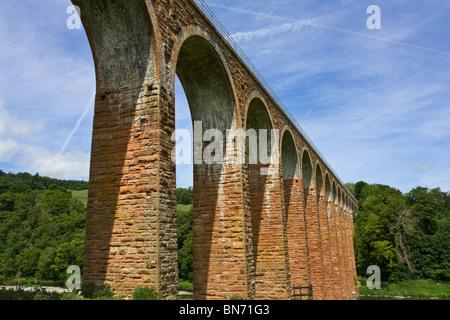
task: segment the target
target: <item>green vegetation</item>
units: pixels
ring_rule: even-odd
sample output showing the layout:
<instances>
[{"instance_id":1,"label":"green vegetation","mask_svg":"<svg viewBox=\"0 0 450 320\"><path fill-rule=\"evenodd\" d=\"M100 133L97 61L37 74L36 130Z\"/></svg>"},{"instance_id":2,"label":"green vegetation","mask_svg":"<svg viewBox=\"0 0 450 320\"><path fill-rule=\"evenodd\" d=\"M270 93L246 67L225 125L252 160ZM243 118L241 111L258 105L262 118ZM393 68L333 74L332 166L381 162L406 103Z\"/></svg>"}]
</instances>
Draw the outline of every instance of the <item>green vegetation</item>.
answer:
<instances>
[{"instance_id":1,"label":"green vegetation","mask_svg":"<svg viewBox=\"0 0 450 320\"><path fill-rule=\"evenodd\" d=\"M46 177L39 176L39 174L33 175L26 173L19 173L15 174L11 173L6 173L0 170L0 194L1 194L7 191L16 191L26 186L30 187L33 190L43 190L47 189L52 185L56 185L64 188L70 190L88 190L88 182L84 181L66 180L62 180Z\"/></svg>"},{"instance_id":2,"label":"green vegetation","mask_svg":"<svg viewBox=\"0 0 450 320\"><path fill-rule=\"evenodd\" d=\"M192 283L193 279L193 216L192 193L192 188L187 189L182 189L183 191L179 188L177 191L177 203L186 200L185 195L190 193L190 204L177 204L177 221L178 225L177 232L178 254L178 264L180 283Z\"/></svg>"},{"instance_id":3,"label":"green vegetation","mask_svg":"<svg viewBox=\"0 0 450 320\"><path fill-rule=\"evenodd\" d=\"M26 290L23 288L19 288L15 290L10 289L8 290L0 290L0 300L77 300L81 298L75 293L51 293L39 288L36 288L31 291Z\"/></svg>"},{"instance_id":4,"label":"green vegetation","mask_svg":"<svg viewBox=\"0 0 450 320\"><path fill-rule=\"evenodd\" d=\"M379 294L398 293L402 295L430 297L432 291L430 285L437 282L442 283L450 281L450 194L443 192L439 189L430 189L418 187L405 194L389 186L376 184L370 185L364 182L359 182L355 184L348 185L359 202L359 212L356 216L356 224L354 241L357 270L358 275L366 275L367 267L374 264L381 267L383 290L369 290L370 294ZM441 284L438 296L442 297L449 293L447 285ZM361 289L361 294L367 294L365 284Z\"/></svg>"},{"instance_id":5,"label":"green vegetation","mask_svg":"<svg viewBox=\"0 0 450 320\"><path fill-rule=\"evenodd\" d=\"M435 281L423 279L415 280L407 280L396 283L381 283L381 290L369 290L366 285L363 278L362 281L362 285L360 289L360 294L368 296L393 297L429 298L433 298L448 299L450 294L450 283L436 283Z\"/></svg>"},{"instance_id":6,"label":"green vegetation","mask_svg":"<svg viewBox=\"0 0 450 320\"><path fill-rule=\"evenodd\" d=\"M115 298L111 289L107 287L83 286L79 292L67 292L61 293L48 291L44 288L37 286L29 288L21 287L13 289L0 289L0 300L123 300L123 298ZM161 300L161 298L154 289L146 286L142 286L136 288L133 292L131 300ZM184 291L192 292L192 284L186 281L181 283L179 290ZM193 300L192 294L178 297L179 300Z\"/></svg>"},{"instance_id":7,"label":"green vegetation","mask_svg":"<svg viewBox=\"0 0 450 320\"><path fill-rule=\"evenodd\" d=\"M437 189L416 188L405 194L389 186L360 182L347 185L357 198L360 209L355 218L355 236L354 240L357 270L362 283L361 294L400 295L415 297L448 297L450 276L450 194ZM87 192L87 182L65 181L21 173L16 175L0 171L0 283L20 285L64 285L67 278L67 266L78 265L82 271L83 266ZM192 291L193 269L193 221L192 188L185 189L179 188L177 192L177 217L178 221L177 238L178 243L180 291ZM0 292L1 299L112 299L112 294L108 288L94 289L84 288L82 297L76 294L49 295L41 289L30 292L22 290ZM364 276L369 265L378 265L382 272L382 290L366 290ZM152 298L151 288L140 288L136 292L136 299Z\"/></svg>"},{"instance_id":8,"label":"green vegetation","mask_svg":"<svg viewBox=\"0 0 450 320\"><path fill-rule=\"evenodd\" d=\"M188 205L193 203L193 188L191 187L187 187L189 188L177 188L176 191L177 203L180 204L184 205Z\"/></svg>"},{"instance_id":9,"label":"green vegetation","mask_svg":"<svg viewBox=\"0 0 450 320\"><path fill-rule=\"evenodd\" d=\"M83 286L80 293L74 292L68 292L60 293L47 291L43 288L37 287L27 290L22 287L14 290L10 289L6 290L0 290L0 300L120 300L122 299L114 298L113 293L109 287ZM160 298L153 289L146 287L139 287L134 290L131 300L160 300Z\"/></svg>"},{"instance_id":10,"label":"green vegetation","mask_svg":"<svg viewBox=\"0 0 450 320\"><path fill-rule=\"evenodd\" d=\"M25 174L12 175L0 172L0 240L0 283L64 283L67 278L67 266L74 265L83 266L86 208L82 202L73 198L71 192L61 185L53 184L45 188L47 181L58 182L58 180ZM79 182L62 181L61 184L73 187L77 186Z\"/></svg>"},{"instance_id":11,"label":"green vegetation","mask_svg":"<svg viewBox=\"0 0 450 320\"><path fill-rule=\"evenodd\" d=\"M82 297L83 299L96 300L113 300L114 296L112 291L109 287L105 286L100 287L91 285L82 285L81 289Z\"/></svg>"},{"instance_id":12,"label":"green vegetation","mask_svg":"<svg viewBox=\"0 0 450 320\"><path fill-rule=\"evenodd\" d=\"M180 291L193 292L193 283L189 281L183 280L181 281L179 281L179 289Z\"/></svg>"},{"instance_id":13,"label":"green vegetation","mask_svg":"<svg viewBox=\"0 0 450 320\"><path fill-rule=\"evenodd\" d=\"M132 296L132 300L161 300L161 299L154 289L144 286L142 287L137 287L134 291Z\"/></svg>"},{"instance_id":14,"label":"green vegetation","mask_svg":"<svg viewBox=\"0 0 450 320\"><path fill-rule=\"evenodd\" d=\"M63 286L68 277L67 266L76 265L83 269L87 190L78 188L87 188L87 183L76 181L64 181L21 173L16 175L0 171L0 283L15 285L44 285ZM192 291L192 249L192 188L176 190L182 202L178 206L178 233L180 280L182 290ZM39 290L33 293L19 290L15 293L11 290L1 292L0 300L12 295L18 299L44 298ZM109 299L113 296L104 288L100 290L96 288L83 288L84 299ZM140 296L145 295L145 289L141 289ZM62 298L53 293L53 298ZM75 298L72 294L63 297ZM70 192L66 187L71 188Z\"/></svg>"},{"instance_id":15,"label":"green vegetation","mask_svg":"<svg viewBox=\"0 0 450 320\"><path fill-rule=\"evenodd\" d=\"M402 194L399 190L383 185L370 185L364 182L359 182L354 185L354 192L359 204L360 210L356 217L356 225L354 241L358 274L362 275L366 274L367 266L376 265L382 269L382 281L395 282L411 279L431 279L435 281L450 281L450 195L437 189L431 190L419 187L412 190L406 194Z\"/></svg>"},{"instance_id":16,"label":"green vegetation","mask_svg":"<svg viewBox=\"0 0 450 320\"><path fill-rule=\"evenodd\" d=\"M70 190L72 194L73 198L80 200L85 206L87 206L88 196L88 190Z\"/></svg>"}]
</instances>

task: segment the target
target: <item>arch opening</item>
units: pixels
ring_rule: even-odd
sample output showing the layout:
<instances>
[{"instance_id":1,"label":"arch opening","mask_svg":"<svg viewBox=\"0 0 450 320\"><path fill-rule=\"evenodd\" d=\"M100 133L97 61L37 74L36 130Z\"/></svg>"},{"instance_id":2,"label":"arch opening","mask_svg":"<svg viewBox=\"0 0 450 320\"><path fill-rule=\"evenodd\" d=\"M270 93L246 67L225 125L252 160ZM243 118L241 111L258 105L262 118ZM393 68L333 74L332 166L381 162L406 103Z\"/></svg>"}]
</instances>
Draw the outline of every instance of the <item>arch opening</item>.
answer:
<instances>
[{"instance_id":1,"label":"arch opening","mask_svg":"<svg viewBox=\"0 0 450 320\"><path fill-rule=\"evenodd\" d=\"M265 193L269 176L261 175L261 168L268 166L261 163L259 159L261 143L259 134L261 130L267 130L268 134L266 142L270 145L271 141L269 137L272 126L270 118L267 109L262 100L258 98L253 98L247 110L246 125L246 162L248 165L248 175L252 228L253 250L253 254L255 262L255 268L258 269L260 237L261 221L263 217L263 213L266 209Z\"/></svg>"},{"instance_id":2,"label":"arch opening","mask_svg":"<svg viewBox=\"0 0 450 320\"><path fill-rule=\"evenodd\" d=\"M282 209L282 200L279 196L281 185L281 180L277 169L272 171L272 147L279 147L278 140L272 142L272 123L269 112L264 102L258 96L251 100L247 109L246 126L247 143L246 148L246 160L248 171L248 178L251 218L254 269L255 273L255 299L270 299L270 292L275 290L285 293L287 298L287 269L285 263L285 238L278 236L283 232Z\"/></svg>"},{"instance_id":3,"label":"arch opening","mask_svg":"<svg viewBox=\"0 0 450 320\"><path fill-rule=\"evenodd\" d=\"M213 45L203 37L198 35L192 35L183 41L176 60L176 74L182 87L187 100L189 117L192 121L192 126L184 129L193 133L193 139L190 151L193 152L192 179L193 188L192 239L193 263L192 269L194 290L194 299L206 299L220 292L212 292L210 288L214 279L218 279L223 275L220 271L225 258L219 254L218 248L222 246L220 239L216 239L215 234L219 234L217 220L226 210L226 199L224 193L224 187L227 177L224 168L224 160L226 156L225 140L227 130L232 129L234 125L234 115L235 111L233 93L229 78L223 62ZM176 92L177 97L182 92Z\"/></svg>"},{"instance_id":4,"label":"arch opening","mask_svg":"<svg viewBox=\"0 0 450 320\"><path fill-rule=\"evenodd\" d=\"M250 103L247 110L246 121L246 164L266 166L271 163L272 151L272 144L273 140L272 133L272 124L271 119L265 104L260 98L253 98Z\"/></svg>"},{"instance_id":5,"label":"arch opening","mask_svg":"<svg viewBox=\"0 0 450 320\"><path fill-rule=\"evenodd\" d=\"M302 175L304 187L305 189L314 187L312 185L312 177L313 173L312 168L312 163L308 152L306 149L303 153L302 160Z\"/></svg>"},{"instance_id":6,"label":"arch opening","mask_svg":"<svg viewBox=\"0 0 450 320\"><path fill-rule=\"evenodd\" d=\"M325 183L325 195L327 203L332 201L332 192L331 185L328 173L326 174Z\"/></svg>"},{"instance_id":7,"label":"arch opening","mask_svg":"<svg viewBox=\"0 0 450 320\"><path fill-rule=\"evenodd\" d=\"M337 192L337 188L334 180L333 182L333 186L332 188L333 192L332 190L333 196L333 203L336 204L337 204L338 198Z\"/></svg>"},{"instance_id":8,"label":"arch opening","mask_svg":"<svg viewBox=\"0 0 450 320\"><path fill-rule=\"evenodd\" d=\"M293 139L292 135L289 131L285 131L283 135L282 142L281 163L283 175L283 178L287 180L293 179L299 177L299 163L295 143Z\"/></svg>"},{"instance_id":9,"label":"arch opening","mask_svg":"<svg viewBox=\"0 0 450 320\"><path fill-rule=\"evenodd\" d=\"M202 130L215 129L221 130L224 135L227 129L231 129L234 118L234 109L233 95L229 79L225 68L219 56L212 45L204 38L200 36L192 36L185 40L178 55L176 71L188 99L193 122L198 121L202 121Z\"/></svg>"},{"instance_id":10,"label":"arch opening","mask_svg":"<svg viewBox=\"0 0 450 320\"><path fill-rule=\"evenodd\" d=\"M317 200L320 200L322 193L323 181L322 172L321 168L319 164L317 164L316 169L316 181L315 179L316 185L316 190Z\"/></svg>"}]
</instances>

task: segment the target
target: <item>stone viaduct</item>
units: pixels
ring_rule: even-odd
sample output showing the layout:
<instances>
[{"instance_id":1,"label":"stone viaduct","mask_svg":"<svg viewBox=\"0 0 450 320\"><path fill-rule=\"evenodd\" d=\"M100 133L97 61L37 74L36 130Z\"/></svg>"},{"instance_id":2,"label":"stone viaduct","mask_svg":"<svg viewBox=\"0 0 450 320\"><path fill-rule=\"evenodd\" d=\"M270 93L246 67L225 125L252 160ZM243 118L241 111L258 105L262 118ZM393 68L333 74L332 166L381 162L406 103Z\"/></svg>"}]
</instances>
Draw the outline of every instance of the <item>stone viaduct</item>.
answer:
<instances>
[{"instance_id":1,"label":"stone viaduct","mask_svg":"<svg viewBox=\"0 0 450 320\"><path fill-rule=\"evenodd\" d=\"M281 161L276 174L264 176L260 174L261 164L202 163L194 165L194 299L228 299L232 297L263 299L291 299L293 286L312 284L314 299L353 299L357 290L355 284L356 273L353 246L353 215L357 210L357 203L303 131L207 7L201 0L72 0L81 10L81 17L92 49L96 71L97 88L93 131L83 280L87 284L108 285L120 296L129 296L137 286L151 286L165 299L175 298L178 290L176 198L176 166L171 157L175 144L171 138L175 128L175 74L179 77L188 99L193 121L203 121L203 131L214 127L224 132L229 129L279 129ZM226 153L247 153L236 145L226 147Z\"/></svg>"}]
</instances>

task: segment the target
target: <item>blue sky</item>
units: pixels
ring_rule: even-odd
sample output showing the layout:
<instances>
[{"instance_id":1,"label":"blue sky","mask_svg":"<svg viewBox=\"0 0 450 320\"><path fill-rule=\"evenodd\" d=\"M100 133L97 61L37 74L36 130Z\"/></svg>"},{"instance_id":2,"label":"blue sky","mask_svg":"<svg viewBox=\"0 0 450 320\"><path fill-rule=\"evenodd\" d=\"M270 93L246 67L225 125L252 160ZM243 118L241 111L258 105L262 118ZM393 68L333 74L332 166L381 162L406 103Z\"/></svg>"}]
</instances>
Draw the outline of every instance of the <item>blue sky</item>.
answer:
<instances>
[{"instance_id":1,"label":"blue sky","mask_svg":"<svg viewBox=\"0 0 450 320\"><path fill-rule=\"evenodd\" d=\"M291 112L344 182L364 181L391 185L406 193L418 185L450 191L450 20L450 2L446 0L353 0L341 1L293 0L263 1L207 0L206 2ZM88 179L95 83L94 65L88 42L83 30L70 30L66 27L68 1L40 0L0 1L0 169L4 171L37 173L57 178ZM177 86L177 128L190 128L190 122L187 105L181 86ZM366 23L370 15L366 12L368 5L378 5L381 10L381 30L368 30ZM184 167L178 170L177 184L183 186L192 185L192 168Z\"/></svg>"}]
</instances>

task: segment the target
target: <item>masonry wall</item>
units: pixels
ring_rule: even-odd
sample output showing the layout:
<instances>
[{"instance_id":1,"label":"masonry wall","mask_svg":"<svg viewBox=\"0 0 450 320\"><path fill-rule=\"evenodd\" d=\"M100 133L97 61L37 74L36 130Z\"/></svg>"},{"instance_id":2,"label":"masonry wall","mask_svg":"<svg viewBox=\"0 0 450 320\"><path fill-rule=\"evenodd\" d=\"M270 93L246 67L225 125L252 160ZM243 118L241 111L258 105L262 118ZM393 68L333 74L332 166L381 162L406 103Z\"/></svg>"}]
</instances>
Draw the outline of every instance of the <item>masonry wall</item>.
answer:
<instances>
[{"instance_id":1,"label":"masonry wall","mask_svg":"<svg viewBox=\"0 0 450 320\"><path fill-rule=\"evenodd\" d=\"M250 72L190 0L116 1L112 9L108 0L73 0L83 11L83 20L92 46L97 75L97 92L94 121L88 206L84 279L86 283L111 286L117 296L130 296L137 286L145 285L155 288L163 298L173 299L177 293L178 272L177 267L176 174L171 155L174 145L171 139L175 126L175 91L174 82L179 52L186 40L192 37L203 37L218 55L210 58L221 61L230 83L230 98L235 106L232 124L235 128L245 128L249 103L256 97L266 106L273 128L281 131L287 127L291 130L298 152L299 164L302 160L301 150L308 150L314 163L339 186L337 179ZM320 190L305 187L301 176L291 181L284 181L280 174L261 176L258 169L247 165L202 165L194 167L194 294L196 299L228 299L233 297L269 299L288 299L292 297L292 286L313 284L314 299L351 299L356 293L353 281L355 274L353 243L353 222L350 213L346 214L341 206L328 207ZM203 115L217 122L222 121L220 112ZM103 40L112 33L117 35L108 43Z\"/></svg>"},{"instance_id":2,"label":"masonry wall","mask_svg":"<svg viewBox=\"0 0 450 320\"><path fill-rule=\"evenodd\" d=\"M287 228L288 250L290 266L291 280L291 286L307 286L311 281L311 275L310 268L306 218L305 214L304 205L303 184L300 178L284 180L284 187L285 207L287 219Z\"/></svg>"}]
</instances>

